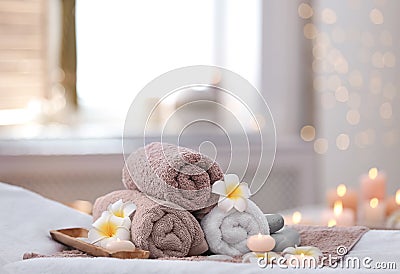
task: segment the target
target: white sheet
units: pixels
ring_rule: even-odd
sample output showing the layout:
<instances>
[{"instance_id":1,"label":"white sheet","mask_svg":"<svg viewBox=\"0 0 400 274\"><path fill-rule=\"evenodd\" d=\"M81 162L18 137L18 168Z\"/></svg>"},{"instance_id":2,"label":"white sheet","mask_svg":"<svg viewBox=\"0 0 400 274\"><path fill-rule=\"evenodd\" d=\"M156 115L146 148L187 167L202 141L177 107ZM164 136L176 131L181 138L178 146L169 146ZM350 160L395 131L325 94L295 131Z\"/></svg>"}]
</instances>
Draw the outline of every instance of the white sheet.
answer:
<instances>
[{"instance_id":1,"label":"white sheet","mask_svg":"<svg viewBox=\"0 0 400 274\"><path fill-rule=\"evenodd\" d=\"M77 226L88 227L91 222L91 217L68 208L61 204L44 198L36 194L20 188L0 183L0 215L1 219L0 228L0 273L40 273L44 274L51 273L66 273L70 274L77 273L116 273L120 274L129 273L189 273L198 274L226 273L230 272L241 273L283 273L329 273L341 271L348 273L382 273L382 270L371 270L367 272L363 269L335 269L331 268L315 269L281 269L275 266L271 269L260 269L256 264L238 264L206 261L200 262L176 261L144 260L123 260L107 258L45 258L31 259L22 261L22 255L26 252L36 252L44 254L51 254L62 249L62 246L51 240L48 233L49 229L54 229ZM362 259L367 256L372 258L373 262L397 262L397 269L400 269L400 231L370 231L365 234L360 241L349 254L349 256L357 256ZM398 270L387 270L388 273L397 273Z\"/></svg>"}]
</instances>

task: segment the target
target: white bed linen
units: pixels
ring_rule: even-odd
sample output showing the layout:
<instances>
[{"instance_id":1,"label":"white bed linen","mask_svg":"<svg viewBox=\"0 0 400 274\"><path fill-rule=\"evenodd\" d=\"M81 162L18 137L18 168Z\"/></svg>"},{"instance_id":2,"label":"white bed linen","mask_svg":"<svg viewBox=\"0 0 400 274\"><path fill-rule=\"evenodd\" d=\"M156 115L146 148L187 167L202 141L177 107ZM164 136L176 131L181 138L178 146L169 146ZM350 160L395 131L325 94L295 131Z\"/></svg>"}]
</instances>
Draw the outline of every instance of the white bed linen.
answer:
<instances>
[{"instance_id":1,"label":"white bed linen","mask_svg":"<svg viewBox=\"0 0 400 274\"><path fill-rule=\"evenodd\" d=\"M200 262L178 261L142 260L123 260L108 258L43 258L31 259L22 261L22 255L26 252L35 252L45 254L51 254L62 249L62 246L51 240L48 233L49 229L54 229L77 226L82 227L88 227L91 222L91 217L68 208L61 204L44 198L22 188L0 183L0 215L1 219L0 228L0 273L40 273L44 274L51 273L69 273L116 273L120 274L129 273L191 273L195 274L227 273L266 273L265 271L272 273L330 273L342 271L346 273L385 273L380 270L350 269L335 269L331 268L315 269L281 269L275 266L271 269L260 269L256 264L240 264L206 261ZM362 258L368 256L376 262L397 262L397 270L387 270L386 273L397 273L400 268L400 231L368 231L348 255Z\"/></svg>"}]
</instances>

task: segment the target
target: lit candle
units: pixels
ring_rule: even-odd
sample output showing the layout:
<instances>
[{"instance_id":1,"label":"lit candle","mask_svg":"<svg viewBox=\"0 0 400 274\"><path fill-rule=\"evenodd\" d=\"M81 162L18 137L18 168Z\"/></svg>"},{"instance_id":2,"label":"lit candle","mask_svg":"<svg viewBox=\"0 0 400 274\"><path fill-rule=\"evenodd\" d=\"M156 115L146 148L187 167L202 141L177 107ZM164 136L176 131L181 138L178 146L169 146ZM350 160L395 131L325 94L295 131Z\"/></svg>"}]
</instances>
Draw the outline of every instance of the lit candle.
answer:
<instances>
[{"instance_id":1,"label":"lit candle","mask_svg":"<svg viewBox=\"0 0 400 274\"><path fill-rule=\"evenodd\" d=\"M361 193L362 199L367 200L371 200L372 198L376 198L382 201L385 197L386 187L386 176L383 172L378 172L378 168L371 168L369 171L368 175L366 175L362 176L360 181L361 189Z\"/></svg>"},{"instance_id":2,"label":"lit candle","mask_svg":"<svg viewBox=\"0 0 400 274\"><path fill-rule=\"evenodd\" d=\"M398 190L397 191L395 196L393 196L389 197L386 201L386 216L389 216L394 212L398 210L400 210L400 189Z\"/></svg>"},{"instance_id":3,"label":"lit candle","mask_svg":"<svg viewBox=\"0 0 400 274\"><path fill-rule=\"evenodd\" d=\"M385 208L384 204L379 201L379 199L374 197L367 202L364 202L362 208L360 221L363 225L374 228L382 227L385 219Z\"/></svg>"},{"instance_id":4,"label":"lit candle","mask_svg":"<svg viewBox=\"0 0 400 274\"><path fill-rule=\"evenodd\" d=\"M275 240L269 235L262 235L260 232L258 235L254 235L249 237L247 240L247 247L252 251L257 253L261 253L271 251L275 246Z\"/></svg>"},{"instance_id":5,"label":"lit candle","mask_svg":"<svg viewBox=\"0 0 400 274\"><path fill-rule=\"evenodd\" d=\"M106 244L106 249L112 253L123 251L134 251L135 249L135 248L134 244L130 241L124 240L120 240L118 237L116 241L111 241Z\"/></svg>"},{"instance_id":6,"label":"lit candle","mask_svg":"<svg viewBox=\"0 0 400 274\"><path fill-rule=\"evenodd\" d=\"M343 206L342 201L336 201L334 205L333 212L332 210L324 211L322 215L322 224L327 225L329 226L327 227L338 226L353 226L355 223L355 215L353 210L349 209L344 209Z\"/></svg>"},{"instance_id":7,"label":"lit candle","mask_svg":"<svg viewBox=\"0 0 400 274\"><path fill-rule=\"evenodd\" d=\"M356 191L347 188L345 184L339 184L336 189L332 189L327 192L327 196L328 206L333 209L335 201L342 201L343 208L348 208L354 211L355 212L357 212L358 202L358 195Z\"/></svg>"},{"instance_id":8,"label":"lit candle","mask_svg":"<svg viewBox=\"0 0 400 274\"><path fill-rule=\"evenodd\" d=\"M292 223L294 224L298 224L300 223L302 218L302 214L299 212L297 211L293 213L292 218Z\"/></svg>"}]
</instances>

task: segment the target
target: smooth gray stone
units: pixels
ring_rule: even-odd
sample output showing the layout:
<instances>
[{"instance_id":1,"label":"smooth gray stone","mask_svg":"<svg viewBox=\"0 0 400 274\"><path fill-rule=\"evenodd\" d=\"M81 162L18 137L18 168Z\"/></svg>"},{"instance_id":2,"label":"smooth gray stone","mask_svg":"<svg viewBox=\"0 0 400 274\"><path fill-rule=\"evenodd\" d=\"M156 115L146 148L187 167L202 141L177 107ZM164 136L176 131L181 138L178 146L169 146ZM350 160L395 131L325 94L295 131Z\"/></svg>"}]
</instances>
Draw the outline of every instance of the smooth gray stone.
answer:
<instances>
[{"instance_id":1,"label":"smooth gray stone","mask_svg":"<svg viewBox=\"0 0 400 274\"><path fill-rule=\"evenodd\" d=\"M289 247L293 247L296 245L300 245L301 241L300 235L298 231L294 229L286 227L281 230L271 235L275 240L276 244L273 250L272 251L278 252L282 252L285 248Z\"/></svg>"},{"instance_id":2,"label":"smooth gray stone","mask_svg":"<svg viewBox=\"0 0 400 274\"><path fill-rule=\"evenodd\" d=\"M269 226L270 234L274 233L278 231L283 228L284 224L284 218L279 214L264 214L264 215L267 219Z\"/></svg>"}]
</instances>

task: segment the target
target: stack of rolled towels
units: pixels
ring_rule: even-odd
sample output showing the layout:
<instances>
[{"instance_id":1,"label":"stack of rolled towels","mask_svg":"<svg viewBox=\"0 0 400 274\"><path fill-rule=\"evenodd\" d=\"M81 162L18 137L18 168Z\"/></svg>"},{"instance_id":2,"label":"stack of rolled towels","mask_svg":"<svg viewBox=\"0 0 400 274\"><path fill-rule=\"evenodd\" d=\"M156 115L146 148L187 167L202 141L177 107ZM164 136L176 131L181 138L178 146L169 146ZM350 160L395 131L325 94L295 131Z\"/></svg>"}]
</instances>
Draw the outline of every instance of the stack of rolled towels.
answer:
<instances>
[{"instance_id":1,"label":"stack of rolled towels","mask_svg":"<svg viewBox=\"0 0 400 274\"><path fill-rule=\"evenodd\" d=\"M212 192L212 185L217 181L223 179L223 173L219 165L207 156L190 149L169 144L156 142L147 145L134 152L127 158L122 173L122 181L126 189L112 192L97 199L94 204L93 213L94 220L98 219L109 205L121 199L125 202L133 202L137 208L131 216L131 241L140 249L149 250L152 258L171 257L180 257L200 255L209 250L211 253L232 256L240 256L249 252L246 242L248 237L260 233L265 235L270 234L276 241L275 251L281 251L286 247L300 245L300 236L296 231L284 226L283 218L277 214L264 214L254 202L248 200L247 207L242 213L234 208L227 212L216 206L219 196Z\"/></svg>"}]
</instances>

